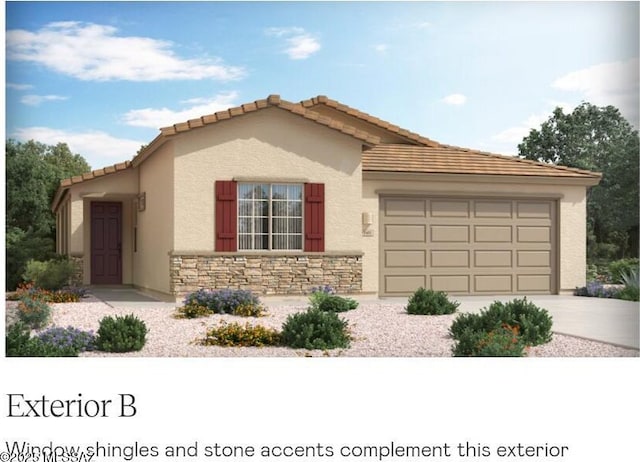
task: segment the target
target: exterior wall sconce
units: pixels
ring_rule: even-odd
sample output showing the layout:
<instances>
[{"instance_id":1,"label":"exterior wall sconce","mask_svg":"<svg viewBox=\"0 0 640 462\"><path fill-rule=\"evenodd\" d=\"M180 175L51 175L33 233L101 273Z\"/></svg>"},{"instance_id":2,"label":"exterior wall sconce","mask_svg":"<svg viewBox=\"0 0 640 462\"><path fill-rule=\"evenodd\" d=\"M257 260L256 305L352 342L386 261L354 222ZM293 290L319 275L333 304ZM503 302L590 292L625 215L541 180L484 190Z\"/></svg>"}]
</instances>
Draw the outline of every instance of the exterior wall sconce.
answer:
<instances>
[{"instance_id":1,"label":"exterior wall sconce","mask_svg":"<svg viewBox=\"0 0 640 462\"><path fill-rule=\"evenodd\" d=\"M363 236L372 236L374 235L373 228L373 213L369 212L363 212L362 215L362 230Z\"/></svg>"}]
</instances>

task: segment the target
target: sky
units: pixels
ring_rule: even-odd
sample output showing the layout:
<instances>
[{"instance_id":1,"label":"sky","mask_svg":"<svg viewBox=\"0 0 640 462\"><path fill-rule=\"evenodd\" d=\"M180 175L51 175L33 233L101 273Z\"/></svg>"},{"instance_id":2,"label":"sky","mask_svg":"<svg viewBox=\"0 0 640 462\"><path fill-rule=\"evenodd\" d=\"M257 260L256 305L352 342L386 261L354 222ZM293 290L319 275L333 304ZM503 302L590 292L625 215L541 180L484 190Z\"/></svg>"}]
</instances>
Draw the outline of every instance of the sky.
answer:
<instances>
[{"instance_id":1,"label":"sky","mask_svg":"<svg viewBox=\"0 0 640 462\"><path fill-rule=\"evenodd\" d=\"M94 169L131 159L140 147L157 137L160 128L276 94L294 103L320 94L442 143L511 155L532 128L539 128L558 105L568 112L584 101L600 106L613 105L638 129L639 123L639 2L604 2L600 3L422 2L192 2L6 2L6 136L22 142L32 139L47 144L66 142L74 153L81 154Z\"/></svg>"}]
</instances>

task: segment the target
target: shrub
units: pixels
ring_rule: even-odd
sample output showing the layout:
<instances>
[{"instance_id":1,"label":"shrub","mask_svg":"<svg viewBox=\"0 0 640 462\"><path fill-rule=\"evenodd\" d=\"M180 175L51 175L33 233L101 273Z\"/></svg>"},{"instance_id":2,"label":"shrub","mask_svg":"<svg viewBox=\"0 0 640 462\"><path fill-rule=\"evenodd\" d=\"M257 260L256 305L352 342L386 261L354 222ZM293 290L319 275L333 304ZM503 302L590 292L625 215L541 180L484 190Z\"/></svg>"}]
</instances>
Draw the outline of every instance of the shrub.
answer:
<instances>
[{"instance_id":1,"label":"shrub","mask_svg":"<svg viewBox=\"0 0 640 462\"><path fill-rule=\"evenodd\" d=\"M240 305L235 307L232 314L237 316L248 317L261 317L267 315L265 308L263 306L255 304L248 304L246 305Z\"/></svg>"},{"instance_id":2,"label":"shrub","mask_svg":"<svg viewBox=\"0 0 640 462\"><path fill-rule=\"evenodd\" d=\"M208 330L205 339L201 340L203 345L234 346L253 346L258 347L274 345L280 345L280 333L276 330L259 325L252 325L247 322L244 326L237 323L223 323L219 326Z\"/></svg>"},{"instance_id":3,"label":"shrub","mask_svg":"<svg viewBox=\"0 0 640 462\"><path fill-rule=\"evenodd\" d=\"M28 326L33 329L38 329L47 325L51 316L51 309L43 300L26 296L20 299L18 306L18 316L19 320Z\"/></svg>"},{"instance_id":4,"label":"shrub","mask_svg":"<svg viewBox=\"0 0 640 462\"><path fill-rule=\"evenodd\" d=\"M341 297L337 295L324 295L317 304L317 309L322 311L335 312L343 312L356 309L359 303L355 300L350 298Z\"/></svg>"},{"instance_id":5,"label":"shrub","mask_svg":"<svg viewBox=\"0 0 640 462\"><path fill-rule=\"evenodd\" d=\"M321 302L332 295L336 295L336 291L329 284L324 286L318 286L311 289L311 293L309 297L311 308L318 308Z\"/></svg>"},{"instance_id":6,"label":"shrub","mask_svg":"<svg viewBox=\"0 0 640 462\"><path fill-rule=\"evenodd\" d=\"M460 340L463 335L469 335L468 331L489 333L506 325L518 329L518 335L524 344L530 346L546 343L551 340L552 319L546 310L540 308L525 299L516 299L505 303L495 301L487 308L483 309L478 313L463 313L455 319L450 328L450 333L455 340Z\"/></svg>"},{"instance_id":7,"label":"shrub","mask_svg":"<svg viewBox=\"0 0 640 462\"><path fill-rule=\"evenodd\" d=\"M74 266L70 261L63 259L54 259L45 261L28 260L23 277L25 281L32 282L38 287L47 290L57 290L67 285L74 271Z\"/></svg>"},{"instance_id":8,"label":"shrub","mask_svg":"<svg viewBox=\"0 0 640 462\"><path fill-rule=\"evenodd\" d=\"M292 348L322 349L345 348L349 346L350 340L347 321L341 319L336 313L332 312L322 311L318 309L311 308L304 312L296 313L288 316L283 326L282 333L282 340L284 344Z\"/></svg>"},{"instance_id":9,"label":"shrub","mask_svg":"<svg viewBox=\"0 0 640 462\"><path fill-rule=\"evenodd\" d=\"M70 357L78 355L78 352L74 347L57 345L45 342L37 337L30 337L29 327L22 323L18 322L10 326L6 334L5 344L6 346L6 356L11 357Z\"/></svg>"},{"instance_id":10,"label":"shrub","mask_svg":"<svg viewBox=\"0 0 640 462\"><path fill-rule=\"evenodd\" d=\"M620 299L632 301L640 301L640 288L639 273L637 268L633 268L633 269L626 271L621 274L621 280L625 285L623 289L619 291L617 295Z\"/></svg>"},{"instance_id":11,"label":"shrub","mask_svg":"<svg viewBox=\"0 0 640 462\"><path fill-rule=\"evenodd\" d=\"M455 312L460 303L450 301L446 293L441 291L428 290L422 287L421 287L413 293L409 299L406 308L407 314L432 315L436 315L451 314Z\"/></svg>"},{"instance_id":12,"label":"shrub","mask_svg":"<svg viewBox=\"0 0 640 462\"><path fill-rule=\"evenodd\" d=\"M637 258L625 258L627 259L622 259L611 262L608 266L608 271L610 279L612 283L617 284L625 283L624 276L629 274L634 271L637 273L640 264L640 260Z\"/></svg>"},{"instance_id":13,"label":"shrub","mask_svg":"<svg viewBox=\"0 0 640 462\"><path fill-rule=\"evenodd\" d=\"M71 326L65 328L61 327L52 327L38 334L36 338L46 344L52 345L59 348L73 348L76 352L89 351L95 349L95 336L93 331L84 331Z\"/></svg>"},{"instance_id":14,"label":"shrub","mask_svg":"<svg viewBox=\"0 0 640 462\"><path fill-rule=\"evenodd\" d=\"M123 317L117 316L115 318L108 316L101 319L96 339L96 348L103 351L110 352L119 352L138 351L142 349L146 341L146 335L148 331L145 322L130 314Z\"/></svg>"},{"instance_id":15,"label":"shrub","mask_svg":"<svg viewBox=\"0 0 640 462\"><path fill-rule=\"evenodd\" d=\"M609 287L605 287L600 281L594 280L596 281L589 281L586 286L574 289L574 295L579 296L593 297L606 298L615 298L619 290L620 289Z\"/></svg>"},{"instance_id":16,"label":"shrub","mask_svg":"<svg viewBox=\"0 0 640 462\"><path fill-rule=\"evenodd\" d=\"M86 289L75 287L66 287L62 289L53 291L35 287L31 281L30 283L20 284L17 289L8 299L11 300L18 300L24 297L28 297L34 299L38 299L48 303L61 303L78 302L80 298L85 297L87 292Z\"/></svg>"},{"instance_id":17,"label":"shrub","mask_svg":"<svg viewBox=\"0 0 640 462\"><path fill-rule=\"evenodd\" d=\"M246 290L236 290L232 289L212 290L201 289L189 294L184 301L184 306L192 304L206 307L216 313L223 313L232 314L237 307L242 306L260 306L259 298L251 292Z\"/></svg>"},{"instance_id":18,"label":"shrub","mask_svg":"<svg viewBox=\"0 0 640 462\"><path fill-rule=\"evenodd\" d=\"M188 304L177 308L174 317L179 318L183 318L191 319L201 317L208 317L214 313L208 307L195 304Z\"/></svg>"},{"instance_id":19,"label":"shrub","mask_svg":"<svg viewBox=\"0 0 640 462\"><path fill-rule=\"evenodd\" d=\"M453 348L453 356L496 357L519 357L524 356L524 351L525 345L519 334L519 329L505 324L500 327L489 331L476 331L468 328L463 330L457 342Z\"/></svg>"}]
</instances>

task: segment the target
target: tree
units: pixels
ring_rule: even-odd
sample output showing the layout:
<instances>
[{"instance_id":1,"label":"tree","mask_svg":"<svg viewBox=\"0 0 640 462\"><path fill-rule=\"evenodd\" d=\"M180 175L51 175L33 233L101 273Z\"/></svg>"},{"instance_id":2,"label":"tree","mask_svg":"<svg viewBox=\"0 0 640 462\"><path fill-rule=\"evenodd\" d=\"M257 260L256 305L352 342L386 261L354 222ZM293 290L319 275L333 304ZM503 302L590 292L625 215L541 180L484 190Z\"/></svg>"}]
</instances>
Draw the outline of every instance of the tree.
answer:
<instances>
[{"instance_id":1,"label":"tree","mask_svg":"<svg viewBox=\"0 0 640 462\"><path fill-rule=\"evenodd\" d=\"M583 103L566 115L561 108L557 107L550 118L542 124L540 130L533 129L518 147L520 156L528 159L601 172L603 176L600 184L590 189L587 202L590 256L594 258L602 257L597 250L599 245L607 245L619 256L624 256L629 247L633 255L637 256L639 192L638 188L640 139L637 132L614 106L598 107L589 103Z\"/></svg>"},{"instance_id":2,"label":"tree","mask_svg":"<svg viewBox=\"0 0 640 462\"><path fill-rule=\"evenodd\" d=\"M50 208L53 197L62 179L90 171L89 166L83 157L70 151L67 145L63 143L52 146L33 141L22 143L9 139L6 143L6 237L7 259L6 278L7 288L12 289L19 281L26 262L30 259L45 260L54 254L55 232L55 217Z\"/></svg>"}]
</instances>

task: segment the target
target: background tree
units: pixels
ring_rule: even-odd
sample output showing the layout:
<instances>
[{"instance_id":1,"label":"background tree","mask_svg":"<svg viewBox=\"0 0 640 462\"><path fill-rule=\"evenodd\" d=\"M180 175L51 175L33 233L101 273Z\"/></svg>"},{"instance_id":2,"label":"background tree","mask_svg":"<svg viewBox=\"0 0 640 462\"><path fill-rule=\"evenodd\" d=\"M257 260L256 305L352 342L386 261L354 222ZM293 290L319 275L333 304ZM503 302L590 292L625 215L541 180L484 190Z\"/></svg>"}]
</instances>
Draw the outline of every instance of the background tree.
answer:
<instances>
[{"instance_id":1,"label":"background tree","mask_svg":"<svg viewBox=\"0 0 640 462\"><path fill-rule=\"evenodd\" d=\"M598 107L589 103L582 103L571 114L565 114L559 106L539 130L533 129L518 147L520 156L528 159L601 172L603 176L599 185L591 188L587 198L588 220L588 255L591 261L612 259L617 257L638 256L639 160L640 140L637 132L614 106Z\"/></svg>"},{"instance_id":2,"label":"background tree","mask_svg":"<svg viewBox=\"0 0 640 462\"><path fill-rule=\"evenodd\" d=\"M33 141L22 143L9 139L6 143L6 288L12 290L20 280L26 263L29 259L44 260L52 257L55 251L55 217L50 208L53 197L62 179L87 172L91 169L85 159L80 155L72 153L64 142L52 146Z\"/></svg>"}]
</instances>

